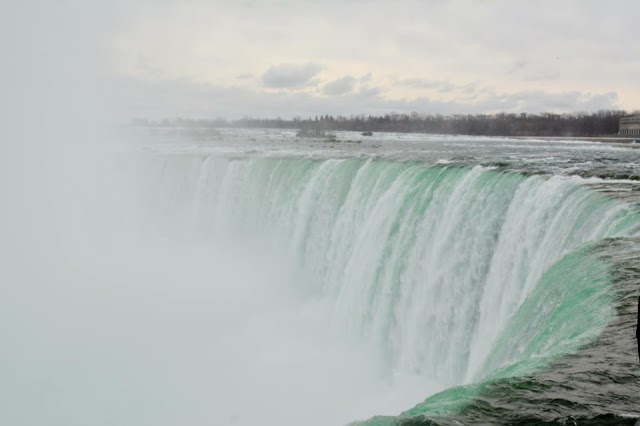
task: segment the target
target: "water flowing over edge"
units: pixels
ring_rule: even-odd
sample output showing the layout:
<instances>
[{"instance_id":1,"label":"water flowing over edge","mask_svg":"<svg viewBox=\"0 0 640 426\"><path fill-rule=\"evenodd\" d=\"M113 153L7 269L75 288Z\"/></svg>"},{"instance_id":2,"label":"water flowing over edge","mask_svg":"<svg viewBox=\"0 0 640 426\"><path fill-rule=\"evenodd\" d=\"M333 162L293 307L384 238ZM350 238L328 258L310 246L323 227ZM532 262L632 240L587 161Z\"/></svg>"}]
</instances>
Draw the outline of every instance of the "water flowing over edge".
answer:
<instances>
[{"instance_id":1,"label":"water flowing over edge","mask_svg":"<svg viewBox=\"0 0 640 426\"><path fill-rule=\"evenodd\" d=\"M477 386L456 387L489 379L531 373L554 357L572 352L598 335L613 317L607 266L589 257L588 244L605 238L636 235L640 230L640 219L632 207L611 200L582 186L580 178L525 176L515 173L499 173L484 167L466 168L367 160L335 159L318 161L303 159L231 159L190 156L157 157L152 160L152 187L158 189L150 203L156 208L171 211L174 220L215 238L221 235L265 232L292 253L308 279L303 284L306 297L327 300L333 305L332 324L336 331L367 343L385 361L391 375L412 375L424 378L426 392L448 389L408 411L404 415L449 413L478 391Z\"/></svg>"}]
</instances>

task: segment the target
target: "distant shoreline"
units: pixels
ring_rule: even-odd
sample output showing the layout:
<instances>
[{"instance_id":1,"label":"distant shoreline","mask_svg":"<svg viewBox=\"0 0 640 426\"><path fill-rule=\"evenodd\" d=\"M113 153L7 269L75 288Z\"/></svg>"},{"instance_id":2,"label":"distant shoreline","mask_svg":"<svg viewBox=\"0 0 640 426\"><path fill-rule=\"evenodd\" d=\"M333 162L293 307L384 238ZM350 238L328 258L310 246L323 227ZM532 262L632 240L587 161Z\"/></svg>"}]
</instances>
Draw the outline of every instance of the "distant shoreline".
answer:
<instances>
[{"instance_id":1,"label":"distant shoreline","mask_svg":"<svg viewBox=\"0 0 640 426\"><path fill-rule=\"evenodd\" d=\"M515 139L540 139L553 141L554 140L576 140L594 142L608 143L625 144L632 144L636 141L640 141L640 137L636 138L623 137L611 136L600 136L602 137L594 136L495 136L500 137Z\"/></svg>"},{"instance_id":2,"label":"distant shoreline","mask_svg":"<svg viewBox=\"0 0 640 426\"><path fill-rule=\"evenodd\" d=\"M574 140L589 142L597 142L611 144L632 144L638 140L637 146L640 147L640 137L623 137L614 135L600 136L586 136L572 135L558 136L516 135L494 134L490 135L457 133L444 133L412 131L379 130L371 132L373 137L377 134L394 133L436 135L451 136L485 137L494 138L506 138L516 140L538 139L551 141ZM234 126L199 126L191 124L186 126L182 125L160 125L156 124L148 125L140 125L133 124L133 127L152 129L155 131L161 130L177 132L187 136L219 136L220 130L227 129L270 130L284 130L296 132L301 129L298 127L282 127L276 128L272 127ZM327 129L327 132L351 132L362 133L359 130Z\"/></svg>"},{"instance_id":3,"label":"distant shoreline","mask_svg":"<svg viewBox=\"0 0 640 426\"><path fill-rule=\"evenodd\" d=\"M192 119L179 117L171 119L153 120L138 118L131 121L134 126L163 128L168 127L208 129L223 128L241 128L295 129L302 133L322 135L329 132L350 131L365 133L385 133L390 132L405 133L482 136L486 137L533 138L543 138L549 140L575 139L620 144L627 144L639 139L638 135L619 135L621 120L631 116L629 112L616 110L604 110L590 113L558 114L550 113L530 114L526 113L468 114L445 115L418 113L388 113L380 115L353 115L345 116L319 115L314 117L276 118L257 118L247 117L235 120L227 120L223 118L209 119Z\"/></svg>"}]
</instances>

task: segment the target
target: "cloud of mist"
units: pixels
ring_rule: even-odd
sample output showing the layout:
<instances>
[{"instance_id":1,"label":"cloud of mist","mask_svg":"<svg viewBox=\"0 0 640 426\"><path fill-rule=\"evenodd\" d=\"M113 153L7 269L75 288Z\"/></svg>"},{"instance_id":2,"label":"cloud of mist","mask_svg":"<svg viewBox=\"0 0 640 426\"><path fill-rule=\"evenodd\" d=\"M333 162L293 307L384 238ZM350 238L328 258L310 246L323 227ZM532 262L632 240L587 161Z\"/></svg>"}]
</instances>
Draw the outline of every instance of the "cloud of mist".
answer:
<instances>
[{"instance_id":1,"label":"cloud of mist","mask_svg":"<svg viewBox=\"0 0 640 426\"><path fill-rule=\"evenodd\" d=\"M2 148L0 161L2 208L0 212L0 319L0 424L23 426L79 425L285 424L336 424L367 414L373 397L386 393L385 383L379 380L380 366L362 346L333 337L326 327L327 306L299 302L289 256L251 243L202 238L164 217L166 211L148 208L144 196L163 186L154 185L136 140L119 126L137 96L144 106L155 103L159 92L128 92L120 80L113 78L109 37L122 22L122 4L67 2L3 2L0 11L6 65L2 71ZM319 71L312 64L301 71L273 77L281 86L289 77L301 84ZM172 95L162 101L176 103ZM185 106L194 99L186 95ZM180 190L165 197L180 196Z\"/></svg>"}]
</instances>

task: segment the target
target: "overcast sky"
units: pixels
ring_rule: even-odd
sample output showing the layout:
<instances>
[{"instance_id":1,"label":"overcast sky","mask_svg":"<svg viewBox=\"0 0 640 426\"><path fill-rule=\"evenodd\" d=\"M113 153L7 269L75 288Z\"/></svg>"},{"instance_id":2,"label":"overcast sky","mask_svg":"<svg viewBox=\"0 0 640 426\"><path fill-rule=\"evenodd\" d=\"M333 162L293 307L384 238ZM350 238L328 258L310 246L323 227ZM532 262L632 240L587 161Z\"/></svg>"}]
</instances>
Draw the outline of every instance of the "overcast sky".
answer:
<instances>
[{"instance_id":1,"label":"overcast sky","mask_svg":"<svg viewBox=\"0 0 640 426\"><path fill-rule=\"evenodd\" d=\"M90 40L89 33L100 31L100 49L88 55L99 57L109 81L117 83L121 113L139 117L266 117L326 114L372 114L415 111L431 113L556 112L591 111L601 109L640 109L640 0L517 0L421 0L417 1L301 0L260 0L104 1L86 2L67 0L70 8L80 7L78 14L60 13L59 20L46 20L59 3L43 2L47 9L40 15L53 29L42 36L45 47L53 32L65 32L70 25L80 32L72 38ZM46 47L48 54L73 56L72 48ZM37 8L25 8L25 19L32 20ZM94 11L88 23L80 24L89 8Z\"/></svg>"}]
</instances>

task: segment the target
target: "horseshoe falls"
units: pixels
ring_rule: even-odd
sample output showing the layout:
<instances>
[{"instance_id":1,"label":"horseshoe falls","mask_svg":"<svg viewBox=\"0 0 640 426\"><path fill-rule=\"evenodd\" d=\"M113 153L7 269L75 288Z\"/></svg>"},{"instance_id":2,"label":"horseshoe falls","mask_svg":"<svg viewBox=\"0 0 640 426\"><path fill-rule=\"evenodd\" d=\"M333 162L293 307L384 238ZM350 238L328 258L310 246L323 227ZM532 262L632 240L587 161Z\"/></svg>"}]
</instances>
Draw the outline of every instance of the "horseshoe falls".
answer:
<instances>
[{"instance_id":1,"label":"horseshoe falls","mask_svg":"<svg viewBox=\"0 0 640 426\"><path fill-rule=\"evenodd\" d=\"M553 370L559 378L561 369L553 366L571 357L585 357L584 350L598 344L599 337L621 317L621 298L616 289L616 253L636 249L640 223L637 204L609 196L597 187L605 180L560 173L542 174L492 165L390 159L370 156L223 155L156 153L147 162L146 203L153 212L163 212L166 226L205 243L233 242L252 246L252 256L281 256L273 265L287 276L276 286L290 302L284 309L278 300L270 307L278 311L276 324L256 310L263 339L247 350L253 353L239 369L249 374L283 399L249 393L244 386L237 387L237 400L269 401L274 418L262 411L249 414L239 408L229 415L240 424L342 424L354 422L366 424L460 424L504 421L501 404L489 405L488 413L478 410L478 400L509 398L509 383L522 392L522 381ZM629 406L617 413L602 412L596 406L584 410L581 398L555 401L541 411L538 398L523 399L521 405L510 403L513 416L547 421L572 416L596 422L609 415L630 421L637 411ZM270 367L260 364L264 356L283 356L277 363L278 378L261 378ZM627 344L633 349L632 333ZM595 369L584 374L596 376Z\"/></svg>"},{"instance_id":2,"label":"horseshoe falls","mask_svg":"<svg viewBox=\"0 0 640 426\"><path fill-rule=\"evenodd\" d=\"M343 131L333 140L298 139L292 131L222 129L219 139L191 139L180 134L135 135L116 155L88 158L66 173L58 197L69 210L40 211L59 223L59 244L40 250L14 245L30 263L6 263L3 273L15 284L4 289L0 300L4 349L0 352L3 404L0 419L14 425L303 425L634 424L639 417L640 374L635 336L640 275L640 196L637 147L568 140L557 141L391 134L368 137ZM51 237L35 232L43 226L33 225L33 241L53 242Z\"/></svg>"}]
</instances>

